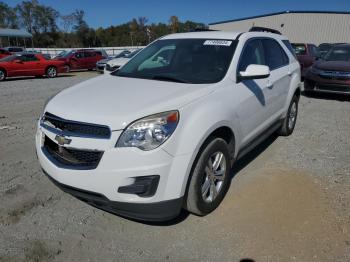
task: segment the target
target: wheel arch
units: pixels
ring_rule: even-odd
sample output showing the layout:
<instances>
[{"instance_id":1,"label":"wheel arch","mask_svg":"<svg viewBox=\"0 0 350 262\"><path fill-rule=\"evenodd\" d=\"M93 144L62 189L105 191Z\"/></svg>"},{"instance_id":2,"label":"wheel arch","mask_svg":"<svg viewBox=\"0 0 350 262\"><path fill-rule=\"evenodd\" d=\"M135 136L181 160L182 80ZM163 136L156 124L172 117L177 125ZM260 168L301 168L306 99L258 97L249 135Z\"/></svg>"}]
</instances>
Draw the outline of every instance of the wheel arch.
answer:
<instances>
[{"instance_id":1,"label":"wheel arch","mask_svg":"<svg viewBox=\"0 0 350 262\"><path fill-rule=\"evenodd\" d=\"M0 70L3 70L5 74L5 77L7 77L8 73L6 69L5 68L0 66Z\"/></svg>"},{"instance_id":2,"label":"wheel arch","mask_svg":"<svg viewBox=\"0 0 350 262\"><path fill-rule=\"evenodd\" d=\"M56 65L50 64L46 66L45 69L45 75L46 73L48 69L48 68L53 67L57 70L58 69Z\"/></svg>"},{"instance_id":3,"label":"wheel arch","mask_svg":"<svg viewBox=\"0 0 350 262\"><path fill-rule=\"evenodd\" d=\"M211 131L204 139L198 150L197 150L193 156L193 159L190 164L189 167L186 178L183 185L184 198L185 200L188 193L189 186L193 172L199 158L200 158L201 154L208 144L215 139L218 138L225 140L228 145L229 150L231 159L231 167L233 163L235 158L235 148L236 144L235 135L233 131L230 127L226 125L222 125ZM185 205L186 201L184 201Z\"/></svg>"}]
</instances>

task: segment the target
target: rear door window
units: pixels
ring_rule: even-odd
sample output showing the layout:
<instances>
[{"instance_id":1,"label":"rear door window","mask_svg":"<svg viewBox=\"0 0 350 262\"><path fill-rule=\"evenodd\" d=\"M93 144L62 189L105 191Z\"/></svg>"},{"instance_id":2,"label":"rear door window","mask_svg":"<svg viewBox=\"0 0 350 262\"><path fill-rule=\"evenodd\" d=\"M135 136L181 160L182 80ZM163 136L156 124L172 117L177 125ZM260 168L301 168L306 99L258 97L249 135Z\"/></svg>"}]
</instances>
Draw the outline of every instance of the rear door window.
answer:
<instances>
[{"instance_id":1,"label":"rear door window","mask_svg":"<svg viewBox=\"0 0 350 262\"><path fill-rule=\"evenodd\" d=\"M95 52L84 52L84 56L87 58L93 57L97 55L96 54Z\"/></svg>"},{"instance_id":2,"label":"rear door window","mask_svg":"<svg viewBox=\"0 0 350 262\"><path fill-rule=\"evenodd\" d=\"M85 58L84 57L84 53L83 52L79 52L75 54L75 57L79 59Z\"/></svg>"},{"instance_id":3,"label":"rear door window","mask_svg":"<svg viewBox=\"0 0 350 262\"><path fill-rule=\"evenodd\" d=\"M268 66L269 66L270 70L279 69L277 68L283 67L289 64L289 60L288 57L283 49L277 41L272 39L262 39L262 43L263 45L266 64Z\"/></svg>"},{"instance_id":4,"label":"rear door window","mask_svg":"<svg viewBox=\"0 0 350 262\"><path fill-rule=\"evenodd\" d=\"M282 40L282 41L284 44L292 54L296 59L296 54L290 42L288 41L290 40Z\"/></svg>"}]
</instances>

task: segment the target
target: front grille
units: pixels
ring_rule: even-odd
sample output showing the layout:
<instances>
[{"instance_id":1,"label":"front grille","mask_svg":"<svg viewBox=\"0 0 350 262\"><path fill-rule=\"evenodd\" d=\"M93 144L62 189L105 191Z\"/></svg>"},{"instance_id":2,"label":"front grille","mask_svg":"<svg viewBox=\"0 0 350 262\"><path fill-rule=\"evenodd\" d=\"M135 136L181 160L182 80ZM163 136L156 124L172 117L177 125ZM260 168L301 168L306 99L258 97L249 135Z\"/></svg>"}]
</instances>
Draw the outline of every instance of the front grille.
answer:
<instances>
[{"instance_id":1,"label":"front grille","mask_svg":"<svg viewBox=\"0 0 350 262\"><path fill-rule=\"evenodd\" d=\"M104 152L100 151L80 150L71 148L67 148L60 146L46 136L45 137L43 147L43 151L45 154L53 163L62 168L75 169L82 169L86 170L90 169L94 169L97 167L100 160Z\"/></svg>"},{"instance_id":2,"label":"front grille","mask_svg":"<svg viewBox=\"0 0 350 262\"><path fill-rule=\"evenodd\" d=\"M98 138L110 138L111 134L109 127L101 125L79 122L68 120L58 117L50 113L46 112L41 120L41 124L52 131L54 132L56 131L51 129L55 129L61 133L71 136L87 137Z\"/></svg>"},{"instance_id":3,"label":"front grille","mask_svg":"<svg viewBox=\"0 0 350 262\"><path fill-rule=\"evenodd\" d=\"M326 79L341 80L346 80L350 79L350 72L336 71L323 71L318 75L321 77Z\"/></svg>"},{"instance_id":4,"label":"front grille","mask_svg":"<svg viewBox=\"0 0 350 262\"><path fill-rule=\"evenodd\" d=\"M327 85L318 85L317 84L316 89L324 91L338 92L345 93L350 93L350 86L343 86Z\"/></svg>"}]
</instances>

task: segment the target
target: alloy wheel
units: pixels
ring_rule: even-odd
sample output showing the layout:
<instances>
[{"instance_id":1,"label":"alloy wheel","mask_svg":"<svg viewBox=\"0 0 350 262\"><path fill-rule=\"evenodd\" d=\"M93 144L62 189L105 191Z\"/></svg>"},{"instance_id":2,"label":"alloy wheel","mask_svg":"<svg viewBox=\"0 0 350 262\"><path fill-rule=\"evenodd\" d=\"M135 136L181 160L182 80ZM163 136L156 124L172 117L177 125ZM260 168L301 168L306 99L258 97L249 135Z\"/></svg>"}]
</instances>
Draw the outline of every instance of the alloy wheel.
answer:
<instances>
[{"instance_id":1,"label":"alloy wheel","mask_svg":"<svg viewBox=\"0 0 350 262\"><path fill-rule=\"evenodd\" d=\"M4 71L0 70L0 81L4 80L5 79L5 75Z\"/></svg>"},{"instance_id":2,"label":"alloy wheel","mask_svg":"<svg viewBox=\"0 0 350 262\"><path fill-rule=\"evenodd\" d=\"M54 67L50 67L49 69L48 67L47 74L50 78L56 77L57 73L56 69Z\"/></svg>"},{"instance_id":3,"label":"alloy wheel","mask_svg":"<svg viewBox=\"0 0 350 262\"><path fill-rule=\"evenodd\" d=\"M205 202L210 203L214 201L220 192L222 188L225 177L227 165L225 156L222 152L218 151L209 157L208 162L205 168L205 175L203 183L201 189L202 197Z\"/></svg>"},{"instance_id":4,"label":"alloy wheel","mask_svg":"<svg viewBox=\"0 0 350 262\"><path fill-rule=\"evenodd\" d=\"M293 129L294 126L296 121L297 113L297 105L295 101L294 101L290 109L288 121L288 127L289 129Z\"/></svg>"}]
</instances>

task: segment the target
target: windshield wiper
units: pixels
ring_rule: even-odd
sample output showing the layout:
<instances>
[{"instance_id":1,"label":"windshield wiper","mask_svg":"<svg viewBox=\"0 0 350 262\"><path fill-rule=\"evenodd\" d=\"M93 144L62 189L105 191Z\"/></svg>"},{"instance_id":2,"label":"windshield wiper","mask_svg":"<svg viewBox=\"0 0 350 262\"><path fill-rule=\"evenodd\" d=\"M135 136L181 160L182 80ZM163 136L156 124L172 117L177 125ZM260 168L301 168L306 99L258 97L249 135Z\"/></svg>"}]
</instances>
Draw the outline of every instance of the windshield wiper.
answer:
<instances>
[{"instance_id":1,"label":"windshield wiper","mask_svg":"<svg viewBox=\"0 0 350 262\"><path fill-rule=\"evenodd\" d=\"M161 75L155 75L157 76L153 76L151 79L155 80L168 81L180 83L189 83L188 81L181 79L171 76Z\"/></svg>"}]
</instances>

